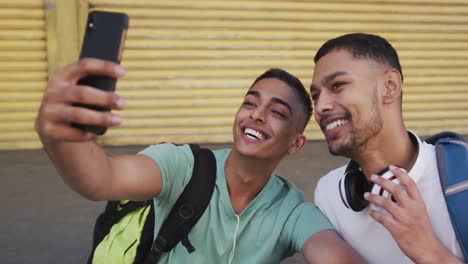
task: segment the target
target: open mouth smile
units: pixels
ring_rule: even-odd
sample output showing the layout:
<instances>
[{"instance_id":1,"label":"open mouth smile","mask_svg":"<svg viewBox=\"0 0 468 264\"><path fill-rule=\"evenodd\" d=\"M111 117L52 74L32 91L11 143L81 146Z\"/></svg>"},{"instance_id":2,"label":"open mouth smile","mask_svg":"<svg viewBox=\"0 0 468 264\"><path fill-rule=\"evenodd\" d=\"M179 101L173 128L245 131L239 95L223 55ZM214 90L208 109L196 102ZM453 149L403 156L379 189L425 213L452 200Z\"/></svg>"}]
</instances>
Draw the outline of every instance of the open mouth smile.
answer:
<instances>
[{"instance_id":1,"label":"open mouth smile","mask_svg":"<svg viewBox=\"0 0 468 264\"><path fill-rule=\"evenodd\" d=\"M261 141L265 140L269 137L267 135L257 130L250 128L245 128L243 132L245 136L252 140Z\"/></svg>"},{"instance_id":2,"label":"open mouth smile","mask_svg":"<svg viewBox=\"0 0 468 264\"><path fill-rule=\"evenodd\" d=\"M336 128L343 125L347 124L349 121L345 119L338 119L340 120L336 120L330 123L325 126L325 131L327 131L327 132Z\"/></svg>"}]
</instances>

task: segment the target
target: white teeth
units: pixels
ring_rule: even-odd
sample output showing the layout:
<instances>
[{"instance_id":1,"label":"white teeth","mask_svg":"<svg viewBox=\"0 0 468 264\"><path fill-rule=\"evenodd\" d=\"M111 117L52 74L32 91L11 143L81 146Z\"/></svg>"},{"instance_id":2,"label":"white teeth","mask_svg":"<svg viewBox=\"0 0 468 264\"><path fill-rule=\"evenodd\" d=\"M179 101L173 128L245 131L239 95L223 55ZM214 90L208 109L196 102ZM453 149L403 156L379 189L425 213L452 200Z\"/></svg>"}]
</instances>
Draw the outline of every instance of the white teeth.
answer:
<instances>
[{"instance_id":1,"label":"white teeth","mask_svg":"<svg viewBox=\"0 0 468 264\"><path fill-rule=\"evenodd\" d=\"M263 134L257 131L250 128L245 128L244 133L245 134L249 137L253 139L260 140L264 140L264 138Z\"/></svg>"},{"instance_id":2,"label":"white teeth","mask_svg":"<svg viewBox=\"0 0 468 264\"><path fill-rule=\"evenodd\" d=\"M349 122L348 121L343 119L344 120L337 120L329 124L325 127L327 131L331 130L337 127L345 124Z\"/></svg>"}]
</instances>

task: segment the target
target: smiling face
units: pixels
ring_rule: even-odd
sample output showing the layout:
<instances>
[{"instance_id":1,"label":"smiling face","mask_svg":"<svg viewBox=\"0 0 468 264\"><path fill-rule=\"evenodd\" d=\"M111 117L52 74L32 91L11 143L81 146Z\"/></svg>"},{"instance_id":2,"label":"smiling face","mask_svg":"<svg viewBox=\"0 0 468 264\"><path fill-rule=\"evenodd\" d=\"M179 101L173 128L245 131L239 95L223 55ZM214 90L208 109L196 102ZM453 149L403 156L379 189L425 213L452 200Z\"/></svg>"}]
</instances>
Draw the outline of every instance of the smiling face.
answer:
<instances>
[{"instance_id":1,"label":"smiling face","mask_svg":"<svg viewBox=\"0 0 468 264\"><path fill-rule=\"evenodd\" d=\"M274 78L267 78L258 81L248 91L236 115L233 128L234 140L234 148L243 155L250 156L261 159L268 159L279 160L289 153L293 154L299 151L305 142L305 137L302 132L302 128L304 120L304 114L294 90L281 80Z\"/></svg>"},{"instance_id":2,"label":"smiling face","mask_svg":"<svg viewBox=\"0 0 468 264\"><path fill-rule=\"evenodd\" d=\"M366 147L366 143L377 135L382 129L382 120L380 94L383 77L385 73L385 67L369 59L356 59L347 50L339 49L332 51L318 60L315 67L311 88L311 94L314 105L314 117L326 137L331 154L352 157L353 153L361 150Z\"/></svg>"}]
</instances>

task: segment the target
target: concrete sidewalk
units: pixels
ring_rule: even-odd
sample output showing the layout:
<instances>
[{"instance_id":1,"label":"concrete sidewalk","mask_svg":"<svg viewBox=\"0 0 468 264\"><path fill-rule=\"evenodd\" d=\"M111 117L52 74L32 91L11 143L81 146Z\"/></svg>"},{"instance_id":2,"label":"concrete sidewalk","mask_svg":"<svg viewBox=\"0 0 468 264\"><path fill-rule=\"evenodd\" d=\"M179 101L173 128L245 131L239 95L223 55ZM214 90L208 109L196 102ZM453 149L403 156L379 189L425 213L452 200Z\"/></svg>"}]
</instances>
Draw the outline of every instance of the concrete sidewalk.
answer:
<instances>
[{"instance_id":1,"label":"concrete sidewalk","mask_svg":"<svg viewBox=\"0 0 468 264\"><path fill-rule=\"evenodd\" d=\"M1 203L0 208L1 215L0 232L0 263L6 264L47 263L58 263L77 264L86 263L90 248L92 236L92 230L96 216L103 210L105 203L88 201L72 191L65 185L42 150L16 150L14 151L0 151L0 176L2 180L0 192ZM345 159L330 156L325 141L309 141L303 151L299 155L289 157L279 166L278 173L289 178L300 188L304 191L307 200L312 201L314 188L319 177L331 169L346 163ZM105 149L111 154L135 154L146 146L131 146L129 147L110 147ZM282 262L283 264L304 263L301 255L296 255ZM204 145L212 149L222 148L230 145L216 144Z\"/></svg>"}]
</instances>

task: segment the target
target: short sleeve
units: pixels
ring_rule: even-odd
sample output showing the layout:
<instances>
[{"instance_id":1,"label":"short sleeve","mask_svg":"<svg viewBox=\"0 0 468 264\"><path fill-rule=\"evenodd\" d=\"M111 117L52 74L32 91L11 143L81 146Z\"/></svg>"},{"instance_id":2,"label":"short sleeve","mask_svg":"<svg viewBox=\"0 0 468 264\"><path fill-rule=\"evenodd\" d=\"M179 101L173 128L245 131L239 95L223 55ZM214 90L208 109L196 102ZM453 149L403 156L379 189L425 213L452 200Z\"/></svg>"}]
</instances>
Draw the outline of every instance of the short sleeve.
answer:
<instances>
[{"instance_id":1,"label":"short sleeve","mask_svg":"<svg viewBox=\"0 0 468 264\"><path fill-rule=\"evenodd\" d=\"M160 195L155 199L158 200L163 201L167 199L174 202L179 196L190 179L193 168L193 155L189 145L178 145L168 143L153 145L137 153L145 155L153 159L159 166L163 180L163 186Z\"/></svg>"},{"instance_id":2,"label":"short sleeve","mask_svg":"<svg viewBox=\"0 0 468 264\"><path fill-rule=\"evenodd\" d=\"M290 231L291 237L291 245L296 252L301 252L304 244L307 240L315 234L321 231L329 229L335 230L331 223L313 203L309 202L303 202L297 206L294 210L286 223L286 228Z\"/></svg>"}]
</instances>

